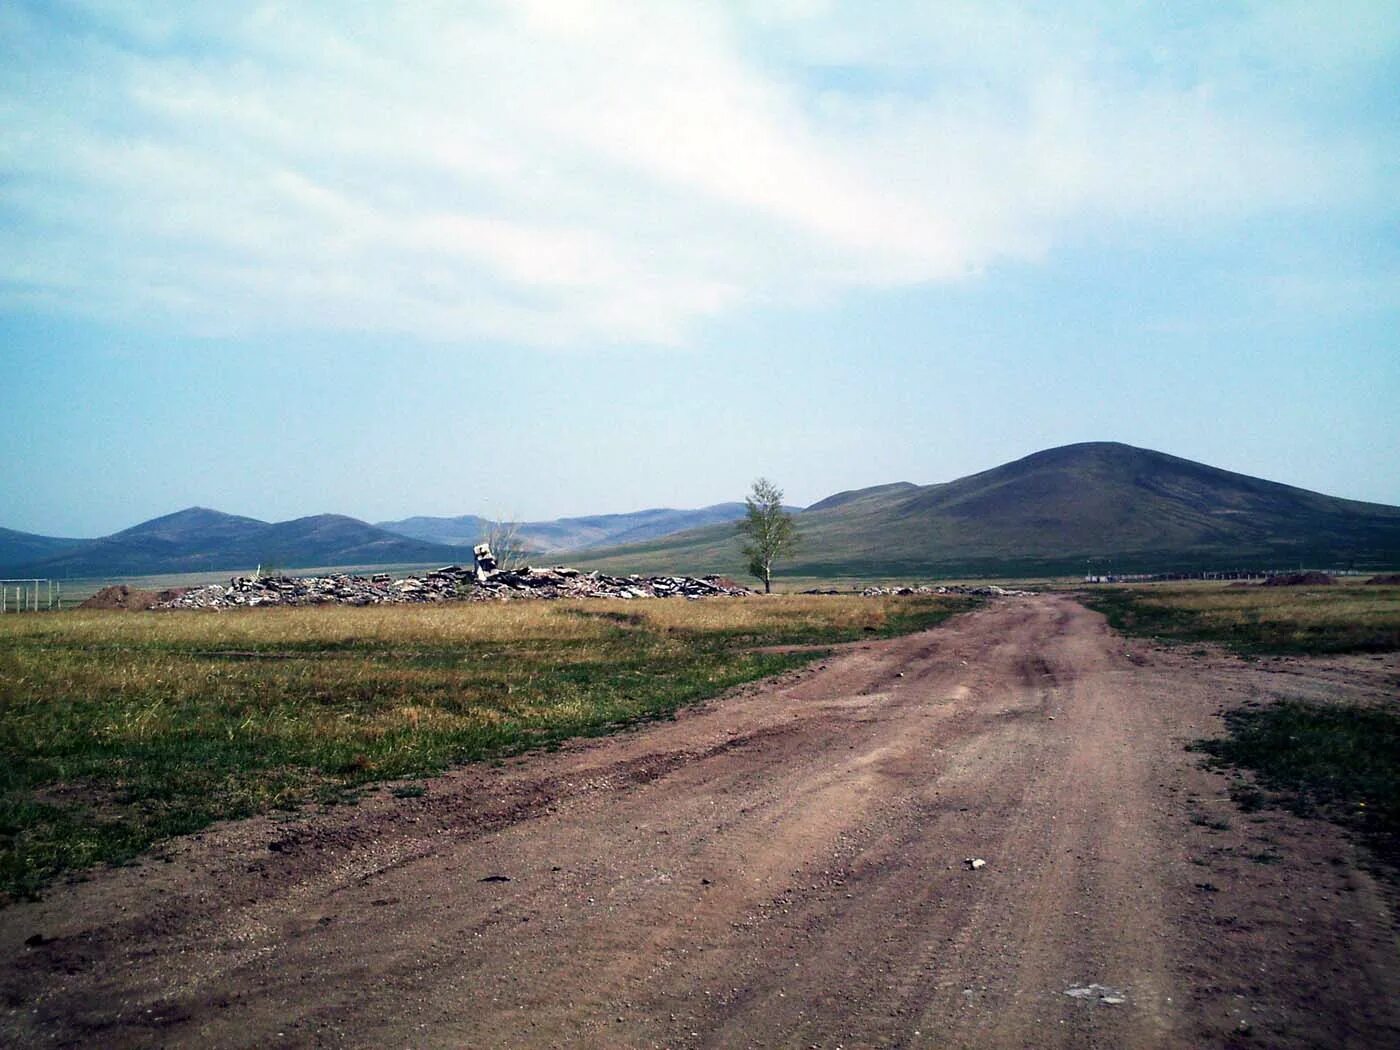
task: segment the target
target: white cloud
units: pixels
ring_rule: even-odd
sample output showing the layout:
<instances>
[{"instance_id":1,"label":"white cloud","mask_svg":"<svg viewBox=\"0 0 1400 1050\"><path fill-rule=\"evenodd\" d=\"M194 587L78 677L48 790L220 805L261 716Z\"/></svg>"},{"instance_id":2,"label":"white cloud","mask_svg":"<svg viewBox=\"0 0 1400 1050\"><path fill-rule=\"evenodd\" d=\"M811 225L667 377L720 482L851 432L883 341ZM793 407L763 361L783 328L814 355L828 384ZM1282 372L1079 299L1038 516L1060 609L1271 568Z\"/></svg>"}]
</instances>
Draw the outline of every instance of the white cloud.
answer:
<instances>
[{"instance_id":1,"label":"white cloud","mask_svg":"<svg viewBox=\"0 0 1400 1050\"><path fill-rule=\"evenodd\" d=\"M749 303L911 283L954 280L1006 259L1038 259L1088 224L1129 221L1186 229L1278 208L1326 206L1343 194L1364 195L1377 170L1364 142L1295 113L1242 71L1305 36L1270 6L1257 19L1182 30L1113 22L1098 10L1041 20L1030 7L989 3L873 8L842 16L835 5L781 0L723 14L712 5L537 3L358 8L267 5L241 17L218 5L175 16L91 5L59 23L38 8L13 8L0 28L11 73L1 75L0 296L117 316L155 315L194 330L368 329L450 340L486 337L559 346L683 342L697 323ZM1337 71L1340 49L1317 43L1296 69ZM1226 43L1243 40L1251 63L1237 61Z\"/></svg>"}]
</instances>

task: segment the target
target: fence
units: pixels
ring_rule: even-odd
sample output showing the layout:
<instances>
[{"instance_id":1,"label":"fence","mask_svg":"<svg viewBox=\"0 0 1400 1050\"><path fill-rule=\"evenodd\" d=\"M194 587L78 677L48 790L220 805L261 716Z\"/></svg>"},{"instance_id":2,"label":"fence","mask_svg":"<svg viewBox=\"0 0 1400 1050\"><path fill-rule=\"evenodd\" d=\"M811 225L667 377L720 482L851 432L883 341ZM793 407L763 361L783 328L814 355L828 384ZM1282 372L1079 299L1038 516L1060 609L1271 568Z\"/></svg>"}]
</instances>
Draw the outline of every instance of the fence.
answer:
<instances>
[{"instance_id":1,"label":"fence","mask_svg":"<svg viewBox=\"0 0 1400 1050\"><path fill-rule=\"evenodd\" d=\"M49 579L36 578L32 579L0 579L0 613L48 611L61 608L61 582Z\"/></svg>"},{"instance_id":2,"label":"fence","mask_svg":"<svg viewBox=\"0 0 1400 1050\"><path fill-rule=\"evenodd\" d=\"M1272 577L1298 574L1307 571L1317 571L1333 577L1374 575L1377 570L1339 569L1307 570L1300 568L1276 569L1201 570L1158 573L1088 573L1082 578L1085 583L1157 582L1196 580L1266 580Z\"/></svg>"}]
</instances>

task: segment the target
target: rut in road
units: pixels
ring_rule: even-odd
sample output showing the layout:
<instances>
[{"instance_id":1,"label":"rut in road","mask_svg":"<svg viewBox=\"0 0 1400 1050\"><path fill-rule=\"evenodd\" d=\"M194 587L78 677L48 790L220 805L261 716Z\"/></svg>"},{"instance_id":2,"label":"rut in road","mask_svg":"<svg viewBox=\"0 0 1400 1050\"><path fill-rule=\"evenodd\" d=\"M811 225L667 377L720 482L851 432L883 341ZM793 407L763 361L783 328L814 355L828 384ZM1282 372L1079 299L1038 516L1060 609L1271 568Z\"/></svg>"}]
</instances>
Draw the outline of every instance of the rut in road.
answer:
<instances>
[{"instance_id":1,"label":"rut in road","mask_svg":"<svg viewBox=\"0 0 1400 1050\"><path fill-rule=\"evenodd\" d=\"M0 1032L21 1043L93 1044L520 1046L1200 1046L1203 996L1182 984L1199 957L1200 931L1181 920L1195 906L1182 804L1172 785L1192 763L1180 748L1209 719L1206 690L1144 671L1098 616L1063 597L1000 600L932 632L844 650L812 669L746 689L661 725L493 770L452 773L423 800L380 800L287 829L264 820L232 825L187 846L174 863L58 891L31 914L56 934L4 980L11 1011ZM1092 984L1123 992L1117 1005L1065 993Z\"/></svg>"}]
</instances>

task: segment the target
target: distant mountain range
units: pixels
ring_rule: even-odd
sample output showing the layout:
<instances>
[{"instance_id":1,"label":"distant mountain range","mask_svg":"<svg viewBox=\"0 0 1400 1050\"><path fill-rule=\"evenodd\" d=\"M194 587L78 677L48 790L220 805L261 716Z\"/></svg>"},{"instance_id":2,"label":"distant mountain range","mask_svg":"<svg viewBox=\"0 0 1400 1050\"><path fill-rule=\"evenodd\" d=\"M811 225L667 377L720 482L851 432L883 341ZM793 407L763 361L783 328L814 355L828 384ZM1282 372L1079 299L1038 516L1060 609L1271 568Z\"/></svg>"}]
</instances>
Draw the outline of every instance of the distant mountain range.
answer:
<instances>
[{"instance_id":1,"label":"distant mountain range","mask_svg":"<svg viewBox=\"0 0 1400 1050\"><path fill-rule=\"evenodd\" d=\"M1086 443L1051 449L952 482L924 486L898 483L836 494L809 507L798 517L802 548L779 566L782 572L806 576L1055 575L1096 571L1143 572L1199 569L1315 567L1393 568L1400 565L1400 508L1342 499L1226 471L1158 452L1115 443ZM730 528L706 528L576 558L576 565L632 571L735 572L742 567Z\"/></svg>"},{"instance_id":2,"label":"distant mountain range","mask_svg":"<svg viewBox=\"0 0 1400 1050\"><path fill-rule=\"evenodd\" d=\"M325 514L276 523L195 507L150 520L107 537L91 540L47 537L0 528L0 576L37 576L55 578L87 578L222 571L248 571L259 565L287 569L323 566L362 566L467 562L471 557L470 546L480 541L490 522L475 516L448 518L417 517L375 525L341 515ZM629 513L522 523L519 535L530 554L543 556L600 544L646 540L698 526L735 520L745 512L741 502L690 510L655 509Z\"/></svg>"},{"instance_id":3,"label":"distant mountain range","mask_svg":"<svg viewBox=\"0 0 1400 1050\"><path fill-rule=\"evenodd\" d=\"M793 575L919 577L943 575L1013 575L1184 570L1197 568L1400 567L1400 507L1345 500L1234 473L1154 451L1113 443L1087 443L1052 449L955 481L923 486L902 482L835 494L797 513L803 547L779 569ZM69 578L248 570L259 564L287 568L466 562L488 523L479 517L411 518L375 525L336 514L272 523L193 507L96 540L47 537L0 529L0 575ZM569 551L571 564L626 572L739 572L744 568L733 530L744 504L728 503L689 511L664 509L523 523L519 535L536 553L553 557Z\"/></svg>"},{"instance_id":4,"label":"distant mountain range","mask_svg":"<svg viewBox=\"0 0 1400 1050\"><path fill-rule=\"evenodd\" d=\"M386 532L354 518L329 513L275 524L197 507L153 519L107 537L86 541L58 540L11 532L0 535L0 572L7 576L38 576L54 578L111 577L224 570L247 571L257 566L287 568L319 566L441 562L461 560L461 549L409 539Z\"/></svg>"},{"instance_id":5,"label":"distant mountain range","mask_svg":"<svg viewBox=\"0 0 1400 1050\"><path fill-rule=\"evenodd\" d=\"M661 508L628 513L566 518L520 523L518 537L528 549L545 554L579 550L593 547L640 542L707 525L731 523L744 516L746 506L741 502L729 502L692 510ZM376 527L400 535L428 542L456 545L475 545L492 524L486 519L471 514L457 517L416 517L377 523Z\"/></svg>"},{"instance_id":6,"label":"distant mountain range","mask_svg":"<svg viewBox=\"0 0 1400 1050\"><path fill-rule=\"evenodd\" d=\"M8 529L0 528L0 573L11 575L10 570L40 563L63 552L90 542L85 540L42 536Z\"/></svg>"}]
</instances>

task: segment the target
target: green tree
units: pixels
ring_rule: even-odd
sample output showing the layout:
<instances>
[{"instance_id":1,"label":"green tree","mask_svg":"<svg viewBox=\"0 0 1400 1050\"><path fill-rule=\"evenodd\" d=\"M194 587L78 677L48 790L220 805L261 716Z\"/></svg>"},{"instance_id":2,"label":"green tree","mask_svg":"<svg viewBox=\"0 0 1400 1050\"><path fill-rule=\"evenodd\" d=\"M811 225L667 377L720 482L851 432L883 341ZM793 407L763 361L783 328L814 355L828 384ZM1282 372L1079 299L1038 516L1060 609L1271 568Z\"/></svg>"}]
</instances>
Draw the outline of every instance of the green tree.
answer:
<instances>
[{"instance_id":1,"label":"green tree","mask_svg":"<svg viewBox=\"0 0 1400 1050\"><path fill-rule=\"evenodd\" d=\"M770 593L773 564L777 559L794 551L799 539L796 524L791 516L783 507L783 491L766 478L759 478L754 482L750 493L746 498L746 517L738 523L738 532L745 540L742 549L747 560L750 574L763 581L765 593Z\"/></svg>"}]
</instances>

